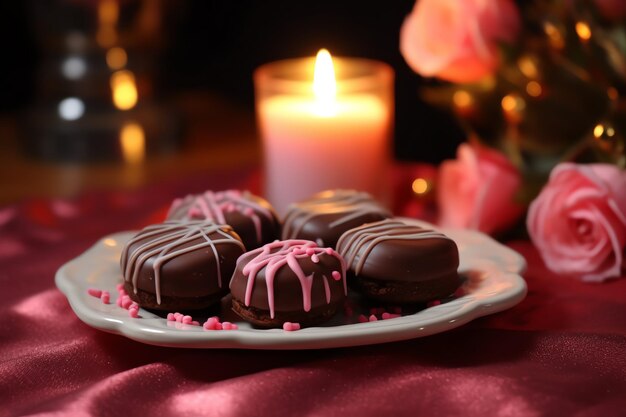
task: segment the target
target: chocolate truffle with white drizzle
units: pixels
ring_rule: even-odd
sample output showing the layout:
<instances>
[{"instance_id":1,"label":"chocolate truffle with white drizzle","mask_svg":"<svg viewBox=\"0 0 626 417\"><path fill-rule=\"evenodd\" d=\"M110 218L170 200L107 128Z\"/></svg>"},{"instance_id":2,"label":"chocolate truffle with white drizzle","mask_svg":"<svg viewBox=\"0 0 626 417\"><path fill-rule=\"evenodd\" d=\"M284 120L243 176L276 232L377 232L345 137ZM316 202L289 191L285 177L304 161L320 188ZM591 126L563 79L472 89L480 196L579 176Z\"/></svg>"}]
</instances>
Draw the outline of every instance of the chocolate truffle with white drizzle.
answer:
<instances>
[{"instance_id":1,"label":"chocolate truffle with white drizzle","mask_svg":"<svg viewBox=\"0 0 626 417\"><path fill-rule=\"evenodd\" d=\"M366 193L353 190L328 190L317 194L309 199L291 205L284 220L282 239L304 239L316 241L320 246L335 247L338 239L345 231L366 223L378 221L391 217L391 213Z\"/></svg>"},{"instance_id":2,"label":"chocolate truffle with white drizzle","mask_svg":"<svg viewBox=\"0 0 626 417\"><path fill-rule=\"evenodd\" d=\"M215 192L209 191L196 195L188 195L181 199L174 200L166 217L171 220L209 220L218 224L229 224L241 238L247 250L251 250L273 241L279 237L280 225L274 210L267 201L247 191L230 190Z\"/></svg>"},{"instance_id":3,"label":"chocolate truffle with white drizzle","mask_svg":"<svg viewBox=\"0 0 626 417\"><path fill-rule=\"evenodd\" d=\"M320 323L331 318L342 304L347 294L344 259L331 248L320 248L315 242L303 240L287 240L273 242L240 257L230 285L231 289L233 310L244 319L260 327L282 327L284 322L295 322L304 326Z\"/></svg>"},{"instance_id":4,"label":"chocolate truffle with white drizzle","mask_svg":"<svg viewBox=\"0 0 626 417\"><path fill-rule=\"evenodd\" d=\"M228 282L235 268L237 258L246 251L243 244L229 225L219 225L206 221L170 221L146 227L126 244L121 255L121 267L125 282L125 288L130 297L144 308L172 311L206 308L217 302L228 293Z\"/></svg>"},{"instance_id":5,"label":"chocolate truffle with white drizzle","mask_svg":"<svg viewBox=\"0 0 626 417\"><path fill-rule=\"evenodd\" d=\"M369 298L388 303L420 303L448 296L456 290L461 282L457 271L459 264L458 249L454 241L439 232L404 223L400 221L389 219L373 223L366 224L348 231L341 236L337 245L337 250L345 259L348 266L348 280L351 287Z\"/></svg>"}]
</instances>

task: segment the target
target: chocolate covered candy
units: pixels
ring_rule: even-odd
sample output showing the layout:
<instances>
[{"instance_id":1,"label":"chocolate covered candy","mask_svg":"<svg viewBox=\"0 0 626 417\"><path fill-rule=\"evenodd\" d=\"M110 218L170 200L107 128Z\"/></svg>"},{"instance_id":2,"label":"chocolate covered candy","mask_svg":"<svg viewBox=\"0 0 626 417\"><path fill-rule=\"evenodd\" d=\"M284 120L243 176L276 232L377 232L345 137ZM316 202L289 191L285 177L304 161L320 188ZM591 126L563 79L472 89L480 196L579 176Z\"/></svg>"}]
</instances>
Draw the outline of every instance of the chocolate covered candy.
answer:
<instances>
[{"instance_id":1,"label":"chocolate covered candy","mask_svg":"<svg viewBox=\"0 0 626 417\"><path fill-rule=\"evenodd\" d=\"M172 311L207 308L220 300L228 291L229 280L235 268L237 258L245 252L244 245L229 225L218 225L205 221L169 221L162 224L151 225L142 230L126 244L121 255L121 267L125 282L124 286L131 299L144 308Z\"/></svg>"},{"instance_id":2,"label":"chocolate covered candy","mask_svg":"<svg viewBox=\"0 0 626 417\"><path fill-rule=\"evenodd\" d=\"M337 250L345 258L348 268L348 282L353 289L374 300L395 304L410 303L420 303L445 297L453 293L461 283L457 270L459 265L459 253L455 242L440 232L406 224L400 221L387 219L382 221L366 224L348 231L341 236L337 245Z\"/></svg>"}]
</instances>

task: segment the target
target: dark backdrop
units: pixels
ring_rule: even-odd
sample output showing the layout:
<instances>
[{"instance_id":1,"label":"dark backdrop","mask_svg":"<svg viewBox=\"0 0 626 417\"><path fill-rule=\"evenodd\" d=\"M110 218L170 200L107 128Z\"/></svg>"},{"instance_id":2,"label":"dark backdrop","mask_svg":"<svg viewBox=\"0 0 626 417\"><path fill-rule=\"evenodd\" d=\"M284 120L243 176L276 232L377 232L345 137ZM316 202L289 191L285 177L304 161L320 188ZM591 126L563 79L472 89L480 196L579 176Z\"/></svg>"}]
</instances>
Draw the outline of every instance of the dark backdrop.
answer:
<instances>
[{"instance_id":1,"label":"dark backdrop","mask_svg":"<svg viewBox=\"0 0 626 417\"><path fill-rule=\"evenodd\" d=\"M168 36L169 41L162 55L157 90L164 100L182 90L211 90L226 96L253 111L253 88L251 75L254 69L262 63L290 57L313 56L320 47L327 47L334 55L355 56L382 60L390 64L396 71L396 155L399 159L437 162L452 155L463 135L448 115L427 106L418 99L417 93L421 79L409 69L400 55L398 47L398 34L403 19L413 6L413 0L375 1L351 0L321 0L299 1L291 0L233 1L186 0L173 2L176 11ZM0 34L6 59L0 64L0 91L2 96L0 111L11 113L31 103L34 98L33 79L41 54L35 46L25 2L3 0L0 4Z\"/></svg>"}]
</instances>

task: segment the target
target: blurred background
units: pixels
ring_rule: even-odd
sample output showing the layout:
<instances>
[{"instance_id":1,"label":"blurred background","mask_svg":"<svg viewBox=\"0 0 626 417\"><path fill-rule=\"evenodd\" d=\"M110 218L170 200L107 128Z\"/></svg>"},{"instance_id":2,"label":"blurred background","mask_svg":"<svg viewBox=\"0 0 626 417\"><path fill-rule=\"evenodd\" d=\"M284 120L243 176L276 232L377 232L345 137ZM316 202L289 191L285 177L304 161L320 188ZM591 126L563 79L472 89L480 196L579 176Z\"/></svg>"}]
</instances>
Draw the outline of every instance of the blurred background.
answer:
<instances>
[{"instance_id":1,"label":"blurred background","mask_svg":"<svg viewBox=\"0 0 626 417\"><path fill-rule=\"evenodd\" d=\"M358 0L301 2L284 0L255 1L157 0L32 0L0 3L0 35L4 41L0 72L0 205L35 197L71 197L85 191L104 189L132 189L150 183L226 169L257 169L261 164L261 151L255 124L252 72L261 64L280 59L313 55L324 46L334 55L364 57L384 61L392 66L396 74L396 101L394 153L396 160L434 162L453 156L464 135L450 116L421 102L417 94L421 79L405 63L398 50L398 36L402 21L414 5L414 0L387 2Z\"/></svg>"}]
</instances>

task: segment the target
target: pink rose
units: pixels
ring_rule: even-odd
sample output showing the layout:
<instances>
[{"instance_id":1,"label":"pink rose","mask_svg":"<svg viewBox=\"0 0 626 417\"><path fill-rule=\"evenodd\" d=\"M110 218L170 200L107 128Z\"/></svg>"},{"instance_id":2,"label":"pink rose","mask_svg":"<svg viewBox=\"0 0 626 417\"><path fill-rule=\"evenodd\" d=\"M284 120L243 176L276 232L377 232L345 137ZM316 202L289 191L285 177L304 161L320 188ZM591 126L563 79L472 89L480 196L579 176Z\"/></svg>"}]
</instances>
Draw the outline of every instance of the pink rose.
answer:
<instances>
[{"instance_id":1,"label":"pink rose","mask_svg":"<svg viewBox=\"0 0 626 417\"><path fill-rule=\"evenodd\" d=\"M440 214L439 224L445 227L468 228L479 230L488 233L501 231L512 225L519 217L523 211L522 207L514 202L514 197L520 186L521 178L516 168L500 153L492 149L476 145L462 144L458 148L456 160L444 161L440 168L438 184L438 199Z\"/></svg>"},{"instance_id":2,"label":"pink rose","mask_svg":"<svg viewBox=\"0 0 626 417\"><path fill-rule=\"evenodd\" d=\"M624 264L624 249L626 245L626 172L612 165L604 164L581 165L570 163L562 163L553 169L548 183L530 206L527 222L528 230L548 268L556 272L580 277L583 281L600 281L621 275Z\"/></svg>"},{"instance_id":3,"label":"pink rose","mask_svg":"<svg viewBox=\"0 0 626 417\"><path fill-rule=\"evenodd\" d=\"M519 12L512 0L418 0L412 12L403 23L400 35L400 50L410 67L419 74L429 77L438 77L449 81L463 83L477 81L486 76L492 74L498 63L497 42L502 41L512 42L519 32L520 23Z\"/></svg>"}]
</instances>

